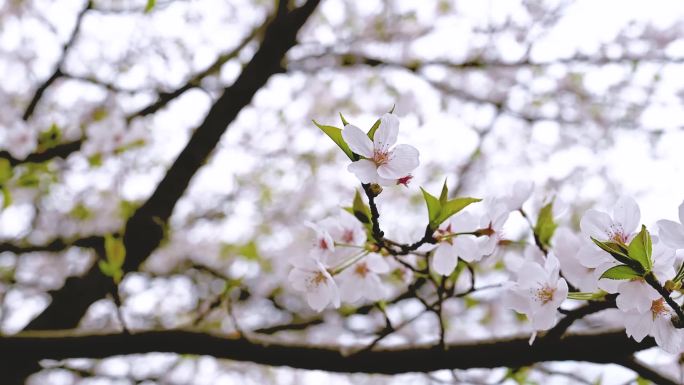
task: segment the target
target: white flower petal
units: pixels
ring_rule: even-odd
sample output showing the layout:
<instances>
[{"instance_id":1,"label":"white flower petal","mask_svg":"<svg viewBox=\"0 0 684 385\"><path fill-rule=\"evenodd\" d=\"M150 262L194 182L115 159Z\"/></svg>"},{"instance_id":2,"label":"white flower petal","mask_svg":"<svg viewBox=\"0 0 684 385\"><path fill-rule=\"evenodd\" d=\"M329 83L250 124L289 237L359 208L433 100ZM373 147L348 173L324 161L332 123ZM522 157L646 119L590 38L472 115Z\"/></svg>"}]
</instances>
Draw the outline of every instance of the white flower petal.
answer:
<instances>
[{"instance_id":1,"label":"white flower petal","mask_svg":"<svg viewBox=\"0 0 684 385\"><path fill-rule=\"evenodd\" d=\"M684 337L682 331L675 328L668 317L657 317L654 322L654 326L652 332L657 344L666 351L673 354L679 354L682 350L682 344Z\"/></svg>"},{"instance_id":2,"label":"white flower petal","mask_svg":"<svg viewBox=\"0 0 684 385\"><path fill-rule=\"evenodd\" d=\"M459 236L453 240L454 244L454 249L458 256L464 260L470 262L478 261L484 256L481 252L480 248L475 240L473 236Z\"/></svg>"},{"instance_id":3,"label":"white flower petal","mask_svg":"<svg viewBox=\"0 0 684 385\"><path fill-rule=\"evenodd\" d=\"M352 151L357 154L367 158L372 158L374 154L373 143L367 135L359 128L353 125L349 124L342 129L342 134L343 138Z\"/></svg>"},{"instance_id":4,"label":"white flower petal","mask_svg":"<svg viewBox=\"0 0 684 385\"><path fill-rule=\"evenodd\" d=\"M382 116L380 125L374 135L374 140L373 140L375 149L383 152L387 152L391 146L395 144L397 141L399 126L399 120L397 116L393 114L387 113Z\"/></svg>"},{"instance_id":5,"label":"white flower petal","mask_svg":"<svg viewBox=\"0 0 684 385\"><path fill-rule=\"evenodd\" d=\"M591 209L586 211L580 222L580 227L583 233L599 240L606 240L609 236L607 233L613 222L611 218L608 214L595 210Z\"/></svg>"},{"instance_id":6,"label":"white flower petal","mask_svg":"<svg viewBox=\"0 0 684 385\"><path fill-rule=\"evenodd\" d=\"M432 269L439 274L447 276L451 274L454 270L457 264L458 260L455 250L449 244L445 243L441 243L436 249L433 255L432 262Z\"/></svg>"},{"instance_id":7,"label":"white flower petal","mask_svg":"<svg viewBox=\"0 0 684 385\"><path fill-rule=\"evenodd\" d=\"M668 246L679 249L680 248L684 248L684 227L682 224L669 220L658 220L657 224L660 230L659 235L660 239Z\"/></svg>"},{"instance_id":8,"label":"white flower petal","mask_svg":"<svg viewBox=\"0 0 684 385\"><path fill-rule=\"evenodd\" d=\"M684 223L684 201L679 205L678 210L678 211L680 222L680 223Z\"/></svg>"},{"instance_id":9,"label":"white flower petal","mask_svg":"<svg viewBox=\"0 0 684 385\"><path fill-rule=\"evenodd\" d=\"M397 145L389 154L389 158L387 163L383 164L377 168L377 172L380 177L391 179L398 179L408 174L416 168L419 164L419 151L414 147L406 144Z\"/></svg>"},{"instance_id":10,"label":"white flower petal","mask_svg":"<svg viewBox=\"0 0 684 385\"><path fill-rule=\"evenodd\" d=\"M384 274L390 272L390 267L389 265L382 256L375 254L366 257L366 263L369 269L373 272L379 274Z\"/></svg>"},{"instance_id":11,"label":"white flower petal","mask_svg":"<svg viewBox=\"0 0 684 385\"><path fill-rule=\"evenodd\" d=\"M632 337L636 342L640 342L650 333L653 326L653 318L651 312L640 313L633 311L624 314L625 330L627 335Z\"/></svg>"},{"instance_id":12,"label":"white flower petal","mask_svg":"<svg viewBox=\"0 0 684 385\"><path fill-rule=\"evenodd\" d=\"M352 172L362 183L376 183L378 180L378 174L376 166L372 161L364 159L351 163L348 167L348 171Z\"/></svg>"},{"instance_id":13,"label":"white flower petal","mask_svg":"<svg viewBox=\"0 0 684 385\"><path fill-rule=\"evenodd\" d=\"M634 199L630 197L621 197L616 204L613 211L613 219L618 223L622 225L626 235L633 233L639 225L640 219L640 210L638 205Z\"/></svg>"}]
</instances>

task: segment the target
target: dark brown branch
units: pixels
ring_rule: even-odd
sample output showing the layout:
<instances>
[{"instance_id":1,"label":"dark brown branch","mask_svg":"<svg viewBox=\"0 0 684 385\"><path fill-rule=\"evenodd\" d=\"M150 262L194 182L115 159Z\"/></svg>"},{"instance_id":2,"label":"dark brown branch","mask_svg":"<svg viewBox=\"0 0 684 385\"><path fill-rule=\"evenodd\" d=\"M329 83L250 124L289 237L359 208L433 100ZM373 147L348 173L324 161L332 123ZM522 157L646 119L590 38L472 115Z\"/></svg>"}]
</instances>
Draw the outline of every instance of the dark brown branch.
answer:
<instances>
[{"instance_id":1,"label":"dark brown branch","mask_svg":"<svg viewBox=\"0 0 684 385\"><path fill-rule=\"evenodd\" d=\"M630 357L622 361L617 361L616 363L624 367L632 370L636 373L641 377L653 382L654 383L660 385L681 385L681 383L677 381L673 380L650 368L644 365L639 362L634 357Z\"/></svg>"},{"instance_id":2,"label":"dark brown branch","mask_svg":"<svg viewBox=\"0 0 684 385\"><path fill-rule=\"evenodd\" d=\"M61 55L55 66L55 69L51 76L37 88L22 117L25 122L30 118L46 90L58 79L62 76L62 67L66 59L67 54L78 36L81 26L83 18L88 10L92 9L92 4L91 0L87 0L83 9L78 13L74 28L69 38L63 45Z\"/></svg>"},{"instance_id":3,"label":"dark brown branch","mask_svg":"<svg viewBox=\"0 0 684 385\"><path fill-rule=\"evenodd\" d=\"M561 340L549 341L539 341L530 347L526 338L483 341L448 346L446 350L435 347L416 347L367 351L346 355L335 348L258 342L222 337L187 331L155 331L129 335L121 334L77 336L65 336L62 332L50 333L34 333L0 338L0 355L4 364L10 365L14 363L42 359L62 359L79 357L102 358L117 355L156 352L169 352L184 354L204 355L276 366L287 366L305 369L316 369L337 372L359 372L392 374L411 372L429 372L442 369L489 368L500 367L519 367L546 361L581 361L598 363L623 362L633 353L656 345L651 337L639 344L628 338L623 331L589 335L570 335Z\"/></svg>"},{"instance_id":4,"label":"dark brown branch","mask_svg":"<svg viewBox=\"0 0 684 385\"><path fill-rule=\"evenodd\" d=\"M229 125L243 108L249 104L257 91L263 87L271 76L282 71L281 63L287 51L296 44L297 33L317 6L320 0L309 0L302 6L280 17L276 17L267 27L260 47L234 83L226 89L211 108L203 123L195 130L193 135L146 203L141 206L128 221L123 239L127 252L124 268L125 272L135 271L161 242L164 236L164 227L172 213L176 203L184 193L194 175L205 163ZM75 327L90 305L113 290L111 280L101 274L96 264L84 276L67 280L63 288L52 293L52 302L46 310L29 324L28 329L67 329Z\"/></svg>"},{"instance_id":5,"label":"dark brown branch","mask_svg":"<svg viewBox=\"0 0 684 385\"><path fill-rule=\"evenodd\" d=\"M604 301L592 301L576 309L574 309L566 313L564 318L559 321L556 325L545 334L544 339L556 339L562 337L564 334L574 322L588 315L607 309L613 308L616 306L615 301L616 295L608 295Z\"/></svg>"},{"instance_id":6,"label":"dark brown branch","mask_svg":"<svg viewBox=\"0 0 684 385\"><path fill-rule=\"evenodd\" d=\"M9 160L11 166L14 166L25 163L39 163L51 160L51 159L60 158L65 159L70 155L80 150L83 140L77 140L75 141L59 144L44 151L30 154L24 159L17 159L12 157L8 151L0 151L0 158Z\"/></svg>"},{"instance_id":7,"label":"dark brown branch","mask_svg":"<svg viewBox=\"0 0 684 385\"><path fill-rule=\"evenodd\" d=\"M91 236L74 240L56 239L44 245L31 245L19 244L8 242L0 243L0 252L10 252L15 254L19 254L35 252L59 252L65 250L70 247L94 248L99 247L103 244L103 237L99 236Z\"/></svg>"}]
</instances>

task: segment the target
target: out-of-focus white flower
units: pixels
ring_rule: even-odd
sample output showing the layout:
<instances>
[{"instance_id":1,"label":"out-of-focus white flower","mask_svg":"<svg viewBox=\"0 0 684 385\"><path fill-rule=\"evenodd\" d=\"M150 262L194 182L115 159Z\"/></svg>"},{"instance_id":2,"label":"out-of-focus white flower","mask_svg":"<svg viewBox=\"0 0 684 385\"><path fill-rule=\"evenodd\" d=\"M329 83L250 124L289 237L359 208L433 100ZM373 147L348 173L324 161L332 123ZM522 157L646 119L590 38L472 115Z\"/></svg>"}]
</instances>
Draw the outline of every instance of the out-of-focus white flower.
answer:
<instances>
[{"instance_id":1,"label":"out-of-focus white flower","mask_svg":"<svg viewBox=\"0 0 684 385\"><path fill-rule=\"evenodd\" d=\"M320 261L315 258L307 256L308 257L299 257L291 259L290 262L294 267L290 272L288 277L291 284L294 289L305 293L308 304L316 311L320 312L330 304L337 308L340 306L340 295L338 287L333 278L326 268Z\"/></svg>"},{"instance_id":2,"label":"out-of-focus white flower","mask_svg":"<svg viewBox=\"0 0 684 385\"><path fill-rule=\"evenodd\" d=\"M307 223L306 225L314 231L315 235L313 242L312 255L317 258L322 259L331 254L335 252L335 245L332 237L324 225L328 222L322 222L317 225L313 223Z\"/></svg>"},{"instance_id":3,"label":"out-of-focus white flower","mask_svg":"<svg viewBox=\"0 0 684 385\"><path fill-rule=\"evenodd\" d=\"M385 298L387 294L387 290L379 275L389 273L390 268L388 264L381 255L371 254L343 271L339 276L340 282L340 291L342 299L347 302L355 302L363 298L366 298L372 301L377 301Z\"/></svg>"},{"instance_id":4,"label":"out-of-focus white flower","mask_svg":"<svg viewBox=\"0 0 684 385\"><path fill-rule=\"evenodd\" d=\"M480 251L484 256L490 255L494 253L499 243L503 238L503 228L509 216L510 212L509 206L504 200L498 199L491 199L486 202L486 211L480 221L480 230L483 234L478 240Z\"/></svg>"},{"instance_id":5,"label":"out-of-focus white flower","mask_svg":"<svg viewBox=\"0 0 684 385\"><path fill-rule=\"evenodd\" d=\"M621 197L617 202L613 209L613 215L612 217L606 213L591 209L584 214L580 222L580 227L585 234L601 241L613 241L623 243L628 243L638 226L640 219L640 210L638 204L630 197Z\"/></svg>"},{"instance_id":6,"label":"out-of-focus white flower","mask_svg":"<svg viewBox=\"0 0 684 385\"><path fill-rule=\"evenodd\" d=\"M331 217L325 219L315 224L311 223L306 224L316 233L313 244L313 253L317 257L325 264L329 266L333 266L340 263L351 255L356 254L366 241L366 234L364 229L360 222L352 215L346 211L342 211L339 216Z\"/></svg>"},{"instance_id":7,"label":"out-of-focus white flower","mask_svg":"<svg viewBox=\"0 0 684 385\"><path fill-rule=\"evenodd\" d=\"M659 228L659 236L665 244L676 249L684 249L684 202L678 207L680 223L669 220L659 220L657 224Z\"/></svg>"},{"instance_id":8,"label":"out-of-focus white flower","mask_svg":"<svg viewBox=\"0 0 684 385\"><path fill-rule=\"evenodd\" d=\"M655 299L651 304L650 309L642 313L636 310L632 310L626 313L624 317L625 327L627 335L632 337L635 341L640 342L647 335L653 336L660 347L671 353L678 353L682 352L684 341L684 329L676 329L672 323L673 312L668 306L663 298Z\"/></svg>"},{"instance_id":9,"label":"out-of-focus white flower","mask_svg":"<svg viewBox=\"0 0 684 385\"><path fill-rule=\"evenodd\" d=\"M553 251L559 260L563 276L573 285L583 292L593 292L597 290L597 279L595 269L587 267L581 264L578 258L578 254L582 249L582 241L577 235L567 228L560 228L556 230L553 239Z\"/></svg>"},{"instance_id":10,"label":"out-of-focus white flower","mask_svg":"<svg viewBox=\"0 0 684 385\"><path fill-rule=\"evenodd\" d=\"M559 261L553 254L549 254L543 266L534 261L528 260L521 264L517 273L517 281L506 294L506 305L520 313L524 314L531 320L534 330L549 330L557 321L557 310L565 299L568 292L568 288L566 280L559 277Z\"/></svg>"},{"instance_id":11,"label":"out-of-focus white flower","mask_svg":"<svg viewBox=\"0 0 684 385\"><path fill-rule=\"evenodd\" d=\"M480 260L483 256L475 236L465 234L459 235L454 235L460 233L467 233L477 231L477 219L471 213L462 213L453 217L444 228L438 230L436 238L440 239L440 241L435 249L431 262L431 268L440 275L450 275L456 267L459 257L465 261L470 262Z\"/></svg>"},{"instance_id":12,"label":"out-of-focus white flower","mask_svg":"<svg viewBox=\"0 0 684 385\"><path fill-rule=\"evenodd\" d=\"M23 122L19 121L14 123L5 133L2 147L9 152L11 156L18 160L22 160L35 151L37 147L37 132L33 129L26 126Z\"/></svg>"},{"instance_id":13,"label":"out-of-focus white flower","mask_svg":"<svg viewBox=\"0 0 684 385\"><path fill-rule=\"evenodd\" d=\"M411 145L401 144L391 148L397 141L399 122L398 118L392 114L386 114L381 117L381 122L374 135L373 141L359 128L350 124L345 126L342 132L342 136L352 151L364 158L350 164L348 170L356 175L362 183L376 183L384 185L393 185L413 171L419 164L419 151Z\"/></svg>"},{"instance_id":14,"label":"out-of-focus white flower","mask_svg":"<svg viewBox=\"0 0 684 385\"><path fill-rule=\"evenodd\" d=\"M527 200L531 197L534 187L534 183L530 181L519 181L514 183L512 191L509 195L503 198L504 201L510 211L514 211L520 209Z\"/></svg>"}]
</instances>

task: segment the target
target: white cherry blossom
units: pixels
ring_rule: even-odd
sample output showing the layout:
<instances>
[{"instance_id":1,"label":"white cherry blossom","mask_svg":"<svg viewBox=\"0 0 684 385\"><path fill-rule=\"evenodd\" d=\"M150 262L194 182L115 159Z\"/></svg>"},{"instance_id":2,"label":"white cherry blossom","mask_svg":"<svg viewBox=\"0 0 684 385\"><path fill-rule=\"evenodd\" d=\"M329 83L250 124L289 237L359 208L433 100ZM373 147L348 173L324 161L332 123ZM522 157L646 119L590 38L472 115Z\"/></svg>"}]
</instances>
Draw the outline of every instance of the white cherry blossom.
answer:
<instances>
[{"instance_id":1,"label":"white cherry blossom","mask_svg":"<svg viewBox=\"0 0 684 385\"><path fill-rule=\"evenodd\" d=\"M549 254L543 266L532 260L528 260L521 264L517 272L517 281L506 294L507 305L518 312L526 315L532 323L534 330L549 330L557 321L557 310L565 299L568 292L567 282L559 276L559 261L553 254Z\"/></svg>"},{"instance_id":2,"label":"white cherry blossom","mask_svg":"<svg viewBox=\"0 0 684 385\"><path fill-rule=\"evenodd\" d=\"M672 323L673 312L663 298L653 300L649 309L642 313L636 310L632 310L626 313L624 317L625 327L627 335L632 337L635 341L640 342L648 335L653 336L660 347L669 352L674 354L681 353L684 347L684 329L676 329Z\"/></svg>"},{"instance_id":3,"label":"white cherry blossom","mask_svg":"<svg viewBox=\"0 0 684 385\"><path fill-rule=\"evenodd\" d=\"M293 288L298 291L305 293L307 301L310 307L316 311L320 312L330 304L336 308L340 306L340 295L338 287L335 281L324 265L314 257L308 256L304 257L296 257L291 259L290 262L294 267L290 272L288 278Z\"/></svg>"},{"instance_id":4,"label":"white cherry blossom","mask_svg":"<svg viewBox=\"0 0 684 385\"><path fill-rule=\"evenodd\" d=\"M493 254L496 250L499 243L503 238L503 228L510 214L510 210L508 205L505 200L494 198L485 202L486 211L480 220L480 231L484 234L478 240L480 251L485 256Z\"/></svg>"},{"instance_id":5,"label":"white cherry blossom","mask_svg":"<svg viewBox=\"0 0 684 385\"><path fill-rule=\"evenodd\" d=\"M510 194L503 198L505 203L510 211L514 211L522 208L523 204L530 198L534 189L534 183L530 181L518 181L513 184L512 192Z\"/></svg>"},{"instance_id":6,"label":"white cherry blossom","mask_svg":"<svg viewBox=\"0 0 684 385\"><path fill-rule=\"evenodd\" d=\"M587 267L581 263L578 257L582 249L582 244L591 241L581 239L573 232L567 228L561 227L556 230L552 242L553 246L552 250L559 260L562 272L567 281L583 292L593 292L598 289L595 268Z\"/></svg>"},{"instance_id":7,"label":"white cherry blossom","mask_svg":"<svg viewBox=\"0 0 684 385\"><path fill-rule=\"evenodd\" d=\"M659 220L657 224L659 228L659 236L666 245L678 249L684 249L684 202L681 203L678 209L679 218L680 222L679 223L669 220Z\"/></svg>"},{"instance_id":8,"label":"white cherry blossom","mask_svg":"<svg viewBox=\"0 0 684 385\"><path fill-rule=\"evenodd\" d=\"M630 197L621 197L614 206L612 216L608 215L607 213L592 209L588 210L583 216L580 222L580 227L585 234L601 241L612 241L624 243L628 243L639 225L640 217L640 210L638 204Z\"/></svg>"},{"instance_id":9,"label":"white cherry blossom","mask_svg":"<svg viewBox=\"0 0 684 385\"><path fill-rule=\"evenodd\" d=\"M446 226L437 231L437 238L441 239L434 251L431 261L431 268L440 275L450 275L456 267L459 257L467 262L471 262L479 260L483 257L477 238L472 235L465 235L451 236L454 234L461 233L474 232L477 228L478 219L471 214L466 212L457 215L450 220Z\"/></svg>"},{"instance_id":10,"label":"white cherry blossom","mask_svg":"<svg viewBox=\"0 0 684 385\"><path fill-rule=\"evenodd\" d=\"M382 282L380 274L387 274L390 270L389 265L382 256L375 254L371 254L346 269L339 275L340 283L340 291L342 299L346 302L356 302L363 298L373 301L377 301L385 298L387 294L387 289Z\"/></svg>"},{"instance_id":11,"label":"white cherry blossom","mask_svg":"<svg viewBox=\"0 0 684 385\"><path fill-rule=\"evenodd\" d=\"M16 122L8 129L6 129L2 146L6 150L10 153L10 155L16 159L22 160L35 151L36 151L38 142L37 139L37 132L33 129L28 127L21 122Z\"/></svg>"},{"instance_id":12,"label":"white cherry blossom","mask_svg":"<svg viewBox=\"0 0 684 385\"><path fill-rule=\"evenodd\" d=\"M381 116L381 122L374 135L373 141L359 128L350 124L346 125L342 132L343 138L353 152L364 158L350 164L348 170L356 175L362 183L376 183L384 185L394 185L407 176L419 165L419 151L411 145L403 144L392 147L397 141L399 121L395 115L389 113Z\"/></svg>"}]
</instances>

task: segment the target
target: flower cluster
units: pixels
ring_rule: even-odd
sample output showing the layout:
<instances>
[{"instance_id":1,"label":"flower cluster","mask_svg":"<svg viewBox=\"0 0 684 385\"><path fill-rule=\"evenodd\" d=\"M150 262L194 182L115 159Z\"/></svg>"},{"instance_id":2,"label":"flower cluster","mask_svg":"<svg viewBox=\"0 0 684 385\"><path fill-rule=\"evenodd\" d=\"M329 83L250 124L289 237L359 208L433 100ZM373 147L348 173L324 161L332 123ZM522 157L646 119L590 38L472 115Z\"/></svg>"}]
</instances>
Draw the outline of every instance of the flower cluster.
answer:
<instances>
[{"instance_id":1,"label":"flower cluster","mask_svg":"<svg viewBox=\"0 0 684 385\"><path fill-rule=\"evenodd\" d=\"M658 221L659 234L652 234L641 223L640 209L633 199L625 197L618 200L611 214L590 209L581 217L579 234L558 224L564 211L558 199L546 200L532 217L523 208L535 189L531 182L516 182L508 195L483 198L450 198L446 182L438 198L421 188L428 211L428 224L423 238L413 244L403 244L386 238L380 227L375 199L382 191L381 186L407 184L419 163L419 151L409 145L396 145L399 123L397 117L390 113L382 116L367 133L343 120L345 128L318 125L345 153L351 161L348 168L361 182L369 204L365 204L358 192L352 207L348 207L340 216L309 225L315 234L308 255L294 257L289 278L293 288L304 293L309 304L314 310L321 311L330 305L338 307L341 301L356 302L361 300L378 301L387 299L389 272L397 268L415 272L433 282L440 301L454 293L461 266L467 266L472 275L476 274L475 265L505 255L504 264L509 272L509 280L500 284L506 291L499 297L507 307L525 315L534 331L530 343L534 340L536 333L554 328L561 315L560 309L567 299L587 301L605 301L605 308L616 307L627 335L639 342L649 335L666 351L676 353L684 351L684 333L681 304L670 294L680 291L684 277L684 265L676 270L675 257L677 250L684 249L684 202L679 208L680 223L667 220ZM515 216L528 222L534 242L515 241L505 238L505 228L510 218ZM498 251L521 243L527 244L521 257ZM478 203L479 210L462 211L472 203ZM464 295L476 290L473 275L470 289Z\"/></svg>"}]
</instances>

